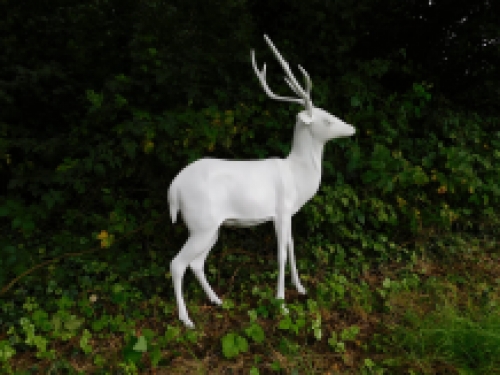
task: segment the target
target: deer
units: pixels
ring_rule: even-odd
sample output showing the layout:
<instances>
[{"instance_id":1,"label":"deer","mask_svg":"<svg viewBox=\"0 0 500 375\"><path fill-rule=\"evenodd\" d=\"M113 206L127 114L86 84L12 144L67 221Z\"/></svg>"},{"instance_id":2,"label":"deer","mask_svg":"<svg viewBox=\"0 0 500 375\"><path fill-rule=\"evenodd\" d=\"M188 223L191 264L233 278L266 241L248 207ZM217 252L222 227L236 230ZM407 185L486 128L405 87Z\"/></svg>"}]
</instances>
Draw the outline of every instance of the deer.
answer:
<instances>
[{"instance_id":1,"label":"deer","mask_svg":"<svg viewBox=\"0 0 500 375\"><path fill-rule=\"evenodd\" d=\"M264 35L265 40L286 74L285 81L297 97L285 97L274 94L266 82L266 63L259 71L255 59L255 51L251 50L252 65L259 82L268 97L275 100L301 104L305 108L298 113L290 152L287 158L271 158L260 160L228 160L212 158L203 158L193 162L180 171L169 186L168 197L171 220L175 224L179 210L189 233L189 237L177 255L171 260L170 269L178 311L179 320L188 328L195 328L188 314L182 291L183 277L187 268L190 268L210 301L218 306L223 303L209 284L204 273L205 260L218 238L220 226L249 227L269 221L273 222L278 244L278 266L277 299L282 300L284 309L285 287L285 266L289 255L292 282L299 294L306 294L306 290L300 281L295 260L291 219L319 190L322 172L321 166L324 146L331 139L355 135L355 128L320 108L314 107L311 98L312 82L306 70L298 65L305 79L305 89L298 83L289 66L268 36Z\"/></svg>"}]
</instances>

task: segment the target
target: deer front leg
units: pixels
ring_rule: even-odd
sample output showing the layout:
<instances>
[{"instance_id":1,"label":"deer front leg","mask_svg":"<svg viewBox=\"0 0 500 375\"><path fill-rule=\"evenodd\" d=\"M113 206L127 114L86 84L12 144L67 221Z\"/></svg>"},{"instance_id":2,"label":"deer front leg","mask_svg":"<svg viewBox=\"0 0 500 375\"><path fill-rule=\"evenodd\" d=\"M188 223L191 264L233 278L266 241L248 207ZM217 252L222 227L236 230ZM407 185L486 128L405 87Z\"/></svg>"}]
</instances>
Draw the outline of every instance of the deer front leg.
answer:
<instances>
[{"instance_id":1,"label":"deer front leg","mask_svg":"<svg viewBox=\"0 0 500 375\"><path fill-rule=\"evenodd\" d=\"M288 249L289 253L290 261L291 274L292 282L296 287L297 290L299 294L306 294L306 290L301 283L299 277L298 272L296 266L294 252L294 246L292 234L290 229L290 231L288 239Z\"/></svg>"},{"instance_id":2,"label":"deer front leg","mask_svg":"<svg viewBox=\"0 0 500 375\"><path fill-rule=\"evenodd\" d=\"M275 222L275 228L277 236L278 248L278 272L277 295L276 299L285 299L285 269L287 258L287 248L288 240L290 236L291 228L291 216L287 215L281 215Z\"/></svg>"}]
</instances>

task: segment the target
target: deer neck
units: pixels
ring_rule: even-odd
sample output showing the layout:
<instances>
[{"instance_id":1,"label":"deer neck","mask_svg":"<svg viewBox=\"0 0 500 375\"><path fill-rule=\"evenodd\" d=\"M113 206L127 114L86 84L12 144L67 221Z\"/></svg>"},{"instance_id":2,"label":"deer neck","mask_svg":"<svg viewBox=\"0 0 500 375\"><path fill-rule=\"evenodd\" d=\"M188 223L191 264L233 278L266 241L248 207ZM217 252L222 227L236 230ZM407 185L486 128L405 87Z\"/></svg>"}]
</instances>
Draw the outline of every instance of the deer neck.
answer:
<instances>
[{"instance_id":1,"label":"deer neck","mask_svg":"<svg viewBox=\"0 0 500 375\"><path fill-rule=\"evenodd\" d=\"M320 184L322 170L321 168L324 143L315 139L310 132L309 126L298 120L295 128L291 151L288 157L285 159L292 173L297 193L298 206L297 210L317 192Z\"/></svg>"}]
</instances>

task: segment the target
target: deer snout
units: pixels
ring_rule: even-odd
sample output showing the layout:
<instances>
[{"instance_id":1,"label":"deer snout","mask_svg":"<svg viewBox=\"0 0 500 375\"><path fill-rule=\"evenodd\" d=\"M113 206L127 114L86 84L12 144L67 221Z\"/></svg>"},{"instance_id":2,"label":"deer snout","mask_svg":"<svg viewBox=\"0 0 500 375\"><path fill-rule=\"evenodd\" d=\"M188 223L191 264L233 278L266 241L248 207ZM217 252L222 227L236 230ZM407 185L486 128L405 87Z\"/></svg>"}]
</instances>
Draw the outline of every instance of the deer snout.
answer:
<instances>
[{"instance_id":1,"label":"deer snout","mask_svg":"<svg viewBox=\"0 0 500 375\"><path fill-rule=\"evenodd\" d=\"M345 123L343 123L342 132L343 133L342 136L347 137L353 136L355 134L356 130L352 125Z\"/></svg>"}]
</instances>

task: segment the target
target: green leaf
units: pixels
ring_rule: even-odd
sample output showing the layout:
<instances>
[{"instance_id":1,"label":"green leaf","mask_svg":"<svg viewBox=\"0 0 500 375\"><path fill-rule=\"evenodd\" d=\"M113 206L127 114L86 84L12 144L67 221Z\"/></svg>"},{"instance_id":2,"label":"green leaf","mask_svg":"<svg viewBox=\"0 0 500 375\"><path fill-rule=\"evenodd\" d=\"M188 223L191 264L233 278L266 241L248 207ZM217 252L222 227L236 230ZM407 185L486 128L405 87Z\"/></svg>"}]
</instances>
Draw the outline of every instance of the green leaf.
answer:
<instances>
[{"instance_id":1,"label":"green leaf","mask_svg":"<svg viewBox=\"0 0 500 375\"><path fill-rule=\"evenodd\" d=\"M238 335L236 335L235 342L237 347L240 352L247 352L248 350L248 344L247 340L243 337Z\"/></svg>"},{"instance_id":2,"label":"green leaf","mask_svg":"<svg viewBox=\"0 0 500 375\"><path fill-rule=\"evenodd\" d=\"M265 335L264 331L260 325L256 323L254 323L245 329L245 334L246 332L247 336L254 340L256 343L260 343L264 341L265 337Z\"/></svg>"},{"instance_id":3,"label":"green leaf","mask_svg":"<svg viewBox=\"0 0 500 375\"><path fill-rule=\"evenodd\" d=\"M53 328L48 316L48 313L42 310L38 309L34 311L32 315L32 319L36 327L39 328L44 331L48 331L52 329Z\"/></svg>"},{"instance_id":4,"label":"green leaf","mask_svg":"<svg viewBox=\"0 0 500 375\"><path fill-rule=\"evenodd\" d=\"M388 278L386 277L383 281L382 285L383 285L384 288L390 288L391 284L391 282L390 278Z\"/></svg>"},{"instance_id":5,"label":"green leaf","mask_svg":"<svg viewBox=\"0 0 500 375\"><path fill-rule=\"evenodd\" d=\"M148 342L152 342L155 336L155 332L148 328L146 328L142 330L142 333Z\"/></svg>"},{"instance_id":6,"label":"green leaf","mask_svg":"<svg viewBox=\"0 0 500 375\"><path fill-rule=\"evenodd\" d=\"M167 326L164 336L167 341L168 342L175 341L176 338L178 338L180 333L180 329L177 327L171 326Z\"/></svg>"},{"instance_id":7,"label":"green leaf","mask_svg":"<svg viewBox=\"0 0 500 375\"><path fill-rule=\"evenodd\" d=\"M136 343L136 340L134 336L131 336L128 343L123 349L122 352L123 357L126 362L130 362L135 364L139 362L140 361L142 356L142 352L135 351L133 348Z\"/></svg>"},{"instance_id":8,"label":"green leaf","mask_svg":"<svg viewBox=\"0 0 500 375\"><path fill-rule=\"evenodd\" d=\"M91 109L97 109L101 107L102 103L104 98L102 93L96 93L95 91L91 90L87 90L86 93L87 98L94 108Z\"/></svg>"},{"instance_id":9,"label":"green leaf","mask_svg":"<svg viewBox=\"0 0 500 375\"><path fill-rule=\"evenodd\" d=\"M146 338L142 335L140 336L139 336L137 341L133 347L133 350L139 352L146 352L147 350L147 342Z\"/></svg>"},{"instance_id":10,"label":"green leaf","mask_svg":"<svg viewBox=\"0 0 500 375\"><path fill-rule=\"evenodd\" d=\"M27 220L22 223L22 229L27 232L32 232L35 228L35 224L34 222L30 220Z\"/></svg>"},{"instance_id":11,"label":"green leaf","mask_svg":"<svg viewBox=\"0 0 500 375\"><path fill-rule=\"evenodd\" d=\"M233 333L228 333L221 339L222 343L222 349L223 353L226 358L232 358L236 356L241 352L246 352L248 349L248 344L247 340L243 337Z\"/></svg>"},{"instance_id":12,"label":"green leaf","mask_svg":"<svg viewBox=\"0 0 500 375\"><path fill-rule=\"evenodd\" d=\"M315 328L313 329L314 333L314 336L317 340L321 340L322 336L322 332L321 328L317 327L319 328Z\"/></svg>"},{"instance_id":13,"label":"green leaf","mask_svg":"<svg viewBox=\"0 0 500 375\"><path fill-rule=\"evenodd\" d=\"M23 220L19 217L17 217L13 219L11 225L12 229L15 229L21 227L23 223Z\"/></svg>"},{"instance_id":14,"label":"green leaf","mask_svg":"<svg viewBox=\"0 0 500 375\"><path fill-rule=\"evenodd\" d=\"M92 347L89 341L91 337L91 336L90 332L86 329L85 328L80 339L80 348L87 354L91 353L92 351Z\"/></svg>"},{"instance_id":15,"label":"green leaf","mask_svg":"<svg viewBox=\"0 0 500 375\"><path fill-rule=\"evenodd\" d=\"M189 330L185 335L186 339L191 342L194 343L198 340L198 334L197 332L193 330Z\"/></svg>"},{"instance_id":16,"label":"green leaf","mask_svg":"<svg viewBox=\"0 0 500 375\"><path fill-rule=\"evenodd\" d=\"M236 346L237 346L239 351L242 352L247 352L248 350L248 343L247 339L242 336L236 336Z\"/></svg>"},{"instance_id":17,"label":"green leaf","mask_svg":"<svg viewBox=\"0 0 500 375\"><path fill-rule=\"evenodd\" d=\"M84 320L82 319L78 319L77 316L73 315L70 315L64 323L65 328L70 331L74 331L78 329L83 323Z\"/></svg>"},{"instance_id":18,"label":"green leaf","mask_svg":"<svg viewBox=\"0 0 500 375\"><path fill-rule=\"evenodd\" d=\"M226 335L221 339L222 343L222 350L225 357L230 359L238 355L240 353L239 352L236 346L235 339L235 335L234 333L230 333Z\"/></svg>"},{"instance_id":19,"label":"green leaf","mask_svg":"<svg viewBox=\"0 0 500 375\"><path fill-rule=\"evenodd\" d=\"M281 329L286 330L290 329L292 323L290 318L291 317L287 316L279 322L278 328Z\"/></svg>"},{"instance_id":20,"label":"green leaf","mask_svg":"<svg viewBox=\"0 0 500 375\"><path fill-rule=\"evenodd\" d=\"M360 107L361 105L361 101L358 96L355 96L351 97L351 106L356 107Z\"/></svg>"},{"instance_id":21,"label":"green leaf","mask_svg":"<svg viewBox=\"0 0 500 375\"><path fill-rule=\"evenodd\" d=\"M338 342L337 336L336 332L333 331L331 334L331 336L328 340L328 344L333 348L335 348Z\"/></svg>"},{"instance_id":22,"label":"green leaf","mask_svg":"<svg viewBox=\"0 0 500 375\"><path fill-rule=\"evenodd\" d=\"M6 362L12 357L16 354L16 351L10 344L7 340L4 340L0 341L0 362L4 363Z\"/></svg>"},{"instance_id":23,"label":"green leaf","mask_svg":"<svg viewBox=\"0 0 500 375\"><path fill-rule=\"evenodd\" d=\"M59 332L61 330L62 326L62 322L61 318L57 316L53 316L52 319L52 323L55 332Z\"/></svg>"},{"instance_id":24,"label":"green leaf","mask_svg":"<svg viewBox=\"0 0 500 375\"><path fill-rule=\"evenodd\" d=\"M359 332L359 327L357 326L352 326L342 330L341 335L341 339L344 341L353 341Z\"/></svg>"},{"instance_id":25,"label":"green leaf","mask_svg":"<svg viewBox=\"0 0 500 375\"><path fill-rule=\"evenodd\" d=\"M235 305L234 301L228 298L226 299L224 299L222 306L223 309L228 310L229 310L235 307Z\"/></svg>"},{"instance_id":26,"label":"green leaf","mask_svg":"<svg viewBox=\"0 0 500 375\"><path fill-rule=\"evenodd\" d=\"M57 300L56 303L59 308L59 309L64 310L68 308L73 307L75 304L75 302L70 299L66 296L63 296Z\"/></svg>"},{"instance_id":27,"label":"green leaf","mask_svg":"<svg viewBox=\"0 0 500 375\"><path fill-rule=\"evenodd\" d=\"M7 206L1 206L0 209L0 217L8 216L8 215L10 211Z\"/></svg>"},{"instance_id":28,"label":"green leaf","mask_svg":"<svg viewBox=\"0 0 500 375\"><path fill-rule=\"evenodd\" d=\"M153 367L156 367L158 364L162 357L162 353L160 349L159 345L152 345L152 347L149 353L151 362Z\"/></svg>"},{"instance_id":29,"label":"green leaf","mask_svg":"<svg viewBox=\"0 0 500 375\"><path fill-rule=\"evenodd\" d=\"M256 312L265 318L267 318L269 316L269 312L266 306L261 305L257 307Z\"/></svg>"},{"instance_id":30,"label":"green leaf","mask_svg":"<svg viewBox=\"0 0 500 375\"><path fill-rule=\"evenodd\" d=\"M365 217L363 213L359 212L357 214L357 219L359 223L364 224L365 222Z\"/></svg>"}]
</instances>

